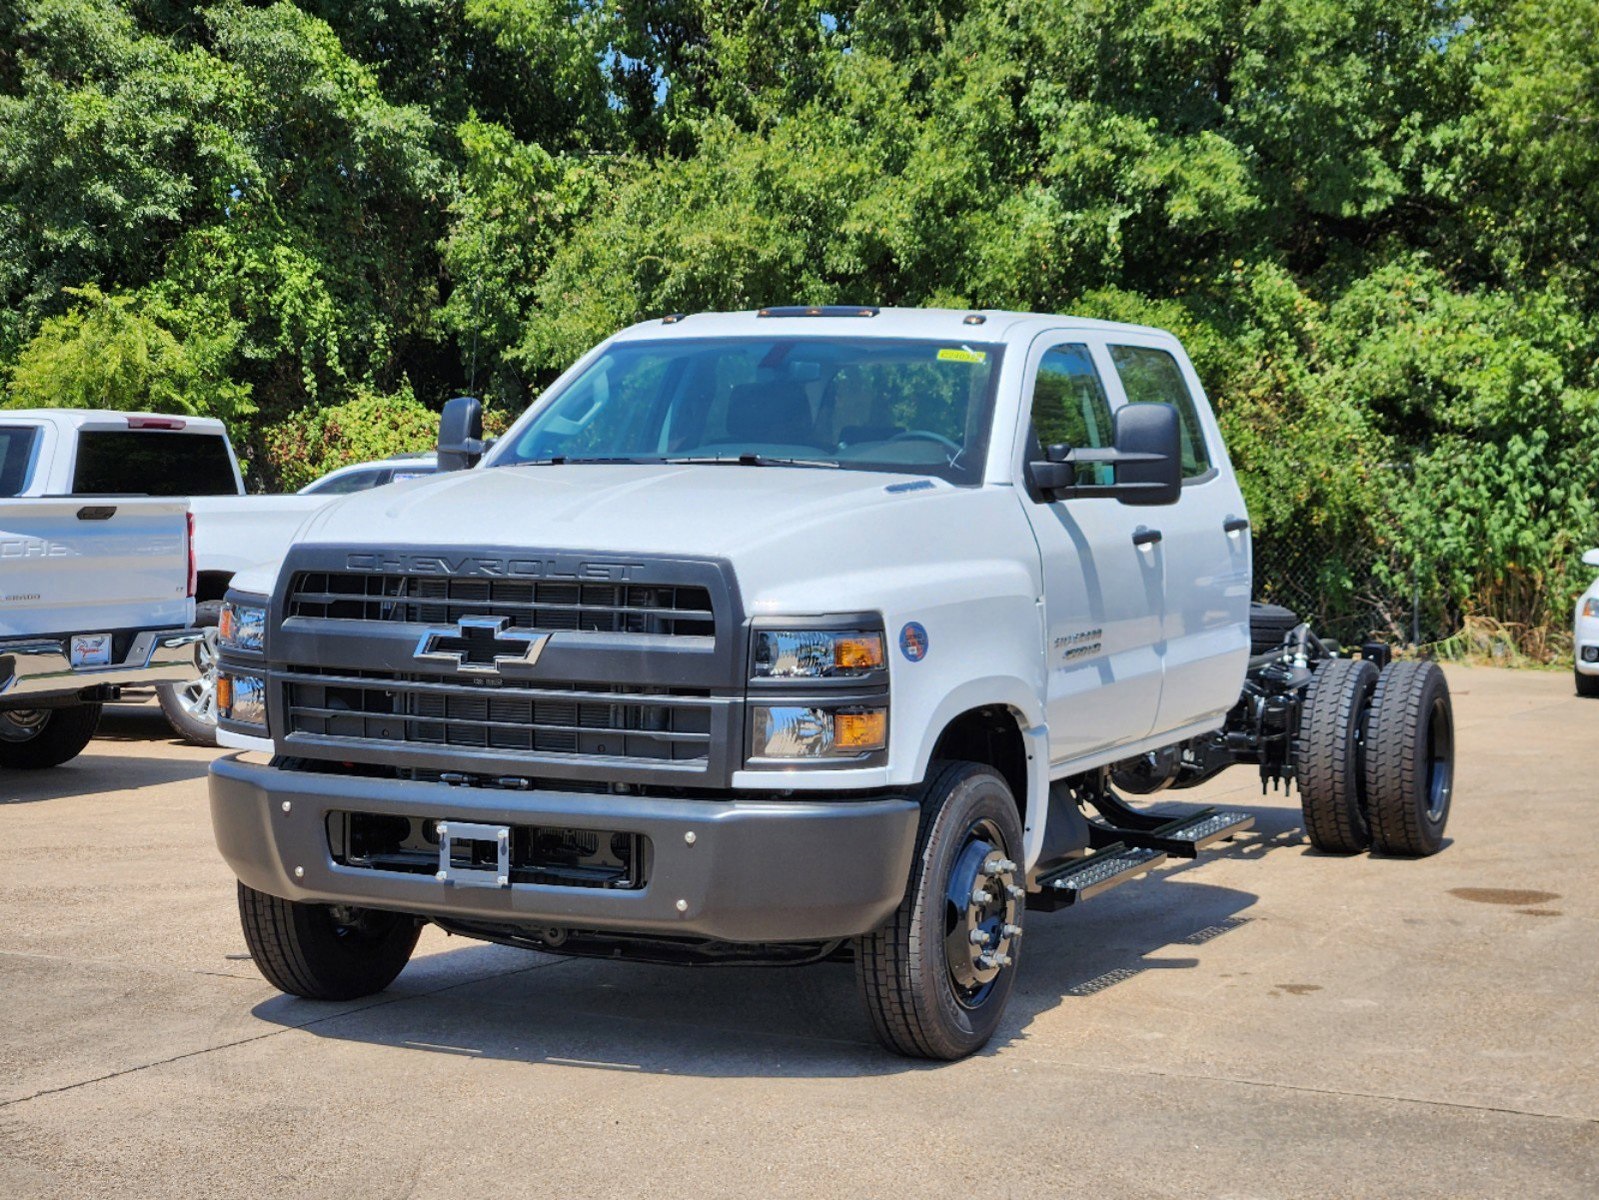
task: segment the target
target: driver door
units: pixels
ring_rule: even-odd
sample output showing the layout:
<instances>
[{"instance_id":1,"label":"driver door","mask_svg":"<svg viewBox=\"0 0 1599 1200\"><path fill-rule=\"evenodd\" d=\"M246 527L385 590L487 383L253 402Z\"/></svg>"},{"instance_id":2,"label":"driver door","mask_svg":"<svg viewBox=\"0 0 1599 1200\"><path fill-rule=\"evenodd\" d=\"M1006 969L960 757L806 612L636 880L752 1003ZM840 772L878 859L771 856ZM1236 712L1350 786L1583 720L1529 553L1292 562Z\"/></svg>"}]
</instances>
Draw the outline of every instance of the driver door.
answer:
<instances>
[{"instance_id":1,"label":"driver door","mask_svg":"<svg viewBox=\"0 0 1599 1200\"><path fill-rule=\"evenodd\" d=\"M1027 498L1027 512L1040 552L1043 596L1050 756L1054 765L1082 759L1147 737L1155 725L1162 685L1161 631L1163 588L1158 557L1133 542L1149 510L1126 506L1111 498L1072 498L1050 501L1035 493ZM1103 348L1084 335L1046 334L1035 343L1028 364L1032 425L1026 452L1029 462L1042 457L1041 447L1059 443L1085 449L1111 446L1111 408L1102 381L1110 366ZM1110 482L1107 465L1080 468L1082 482Z\"/></svg>"}]
</instances>

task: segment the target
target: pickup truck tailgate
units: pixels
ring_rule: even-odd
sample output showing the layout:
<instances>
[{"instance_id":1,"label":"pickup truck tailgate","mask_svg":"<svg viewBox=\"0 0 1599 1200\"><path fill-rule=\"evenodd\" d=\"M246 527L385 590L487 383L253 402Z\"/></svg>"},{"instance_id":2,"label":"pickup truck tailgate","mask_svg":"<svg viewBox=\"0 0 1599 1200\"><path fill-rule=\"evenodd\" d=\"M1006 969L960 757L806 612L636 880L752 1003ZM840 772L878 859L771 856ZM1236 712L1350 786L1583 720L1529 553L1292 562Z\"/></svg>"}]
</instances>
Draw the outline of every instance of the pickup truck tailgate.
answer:
<instances>
[{"instance_id":1,"label":"pickup truck tailgate","mask_svg":"<svg viewBox=\"0 0 1599 1200\"><path fill-rule=\"evenodd\" d=\"M0 637L184 627L190 620L187 502L182 499L108 497L0 499Z\"/></svg>"}]
</instances>

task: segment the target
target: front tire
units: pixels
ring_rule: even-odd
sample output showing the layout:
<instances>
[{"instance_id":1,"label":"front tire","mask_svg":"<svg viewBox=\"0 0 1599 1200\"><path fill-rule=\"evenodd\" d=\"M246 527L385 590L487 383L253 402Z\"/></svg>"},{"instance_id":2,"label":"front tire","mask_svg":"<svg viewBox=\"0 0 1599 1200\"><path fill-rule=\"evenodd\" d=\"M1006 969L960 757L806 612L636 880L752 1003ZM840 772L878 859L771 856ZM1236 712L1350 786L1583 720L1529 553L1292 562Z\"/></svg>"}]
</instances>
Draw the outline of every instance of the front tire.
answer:
<instances>
[{"instance_id":1,"label":"front tire","mask_svg":"<svg viewBox=\"0 0 1599 1200\"><path fill-rule=\"evenodd\" d=\"M1354 854L1367 848L1372 842L1367 818L1362 744L1369 707L1380 672L1369 661L1336 659L1320 665L1308 686L1295 753L1297 779L1305 829L1313 848L1328 854Z\"/></svg>"},{"instance_id":2,"label":"front tire","mask_svg":"<svg viewBox=\"0 0 1599 1200\"><path fill-rule=\"evenodd\" d=\"M911 1057L956 1061L984 1047L998 1027L1015 981L1025 895L1021 880L1022 831L1015 800L1006 782L989 768L969 762L934 763L922 788L922 810L912 874L900 907L879 929L856 940L857 979L876 1036L887 1049Z\"/></svg>"},{"instance_id":3,"label":"front tire","mask_svg":"<svg viewBox=\"0 0 1599 1200\"><path fill-rule=\"evenodd\" d=\"M369 909L294 902L262 893L238 883L238 903L245 940L258 970L278 990L308 999L334 1001L355 999L381 992L396 978L411 956L421 931L415 917Z\"/></svg>"},{"instance_id":4,"label":"front tire","mask_svg":"<svg viewBox=\"0 0 1599 1200\"><path fill-rule=\"evenodd\" d=\"M208 601L196 605L194 627L206 630L206 638L196 647L196 677L185 682L158 684L156 688L158 702L171 728L182 739L196 746L213 747L217 745L217 700L216 695L217 635L222 601Z\"/></svg>"},{"instance_id":5,"label":"front tire","mask_svg":"<svg viewBox=\"0 0 1599 1200\"><path fill-rule=\"evenodd\" d=\"M1441 849L1452 798L1454 775L1454 735L1450 695L1443 671L1433 662L1405 662L1389 665L1381 674L1372 701L1366 741L1366 787L1374 847L1387 854L1415 857L1430 855Z\"/></svg>"},{"instance_id":6,"label":"front tire","mask_svg":"<svg viewBox=\"0 0 1599 1200\"><path fill-rule=\"evenodd\" d=\"M1574 669L1575 690L1578 696L1588 698L1599 697L1599 675L1583 673Z\"/></svg>"},{"instance_id":7,"label":"front tire","mask_svg":"<svg viewBox=\"0 0 1599 1200\"><path fill-rule=\"evenodd\" d=\"M101 704L82 704L71 707L0 712L0 768L30 770L45 769L63 764L82 752L95 735L101 714Z\"/></svg>"}]
</instances>

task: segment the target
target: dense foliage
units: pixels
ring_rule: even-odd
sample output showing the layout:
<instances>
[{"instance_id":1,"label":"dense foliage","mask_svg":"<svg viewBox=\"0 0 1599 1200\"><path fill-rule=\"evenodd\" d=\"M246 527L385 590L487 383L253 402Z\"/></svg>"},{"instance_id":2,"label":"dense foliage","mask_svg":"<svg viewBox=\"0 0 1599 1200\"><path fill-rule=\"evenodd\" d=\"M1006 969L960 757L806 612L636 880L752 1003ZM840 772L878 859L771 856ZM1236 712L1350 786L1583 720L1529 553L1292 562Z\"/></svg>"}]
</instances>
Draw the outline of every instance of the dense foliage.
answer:
<instances>
[{"instance_id":1,"label":"dense foliage","mask_svg":"<svg viewBox=\"0 0 1599 1200\"><path fill-rule=\"evenodd\" d=\"M0 0L0 368L8 403L149 406L228 416L266 484L296 484L328 462L328 431L372 425L384 447L427 439L423 407L470 386L503 414L517 410L585 347L625 323L665 312L789 302L863 301L1071 311L1159 323L1184 336L1217 403L1246 481L1271 583L1352 624L1409 623L1414 594L1433 636L1474 614L1532 628L1563 620L1584 547L1599 540L1599 275L1599 0L304 0L300 4L150 0Z\"/></svg>"}]
</instances>

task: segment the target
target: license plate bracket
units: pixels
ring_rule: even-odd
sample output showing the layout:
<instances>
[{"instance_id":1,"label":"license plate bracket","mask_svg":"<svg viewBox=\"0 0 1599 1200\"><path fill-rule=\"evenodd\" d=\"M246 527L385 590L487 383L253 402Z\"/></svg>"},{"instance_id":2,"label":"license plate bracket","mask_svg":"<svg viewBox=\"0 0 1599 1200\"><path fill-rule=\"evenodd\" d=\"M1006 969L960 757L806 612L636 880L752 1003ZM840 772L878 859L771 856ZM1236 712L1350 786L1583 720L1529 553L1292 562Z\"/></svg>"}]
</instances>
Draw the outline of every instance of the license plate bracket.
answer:
<instances>
[{"instance_id":1,"label":"license plate bracket","mask_svg":"<svg viewBox=\"0 0 1599 1200\"><path fill-rule=\"evenodd\" d=\"M439 852L439 866L436 877L440 883L463 887L479 887L501 889L510 887L511 836L509 826L456 821L440 821L437 825ZM484 842L493 848L494 868L487 865L487 856L475 848Z\"/></svg>"},{"instance_id":2,"label":"license plate bracket","mask_svg":"<svg viewBox=\"0 0 1599 1200\"><path fill-rule=\"evenodd\" d=\"M112 646L112 635L107 633L73 635L70 639L69 652L70 665L74 668L103 666L111 664Z\"/></svg>"}]
</instances>

